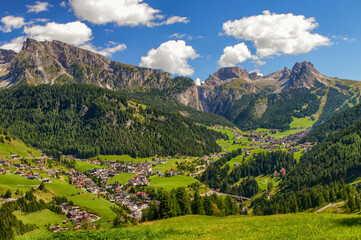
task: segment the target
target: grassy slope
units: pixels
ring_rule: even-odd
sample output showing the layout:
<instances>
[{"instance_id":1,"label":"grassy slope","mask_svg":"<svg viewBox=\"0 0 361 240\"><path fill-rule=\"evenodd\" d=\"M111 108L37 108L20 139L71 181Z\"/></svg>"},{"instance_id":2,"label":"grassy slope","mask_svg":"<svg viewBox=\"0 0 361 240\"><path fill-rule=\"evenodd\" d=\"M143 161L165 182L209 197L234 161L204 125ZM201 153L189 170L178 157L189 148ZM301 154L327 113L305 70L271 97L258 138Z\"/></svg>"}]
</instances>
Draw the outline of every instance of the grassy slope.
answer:
<instances>
[{"instance_id":1,"label":"grassy slope","mask_svg":"<svg viewBox=\"0 0 361 240\"><path fill-rule=\"evenodd\" d=\"M177 162L181 162L186 160L184 159L169 159L168 158L167 163L163 164L157 164L154 168L153 166L153 170L160 170L162 172L174 170L175 172L177 169L176 161Z\"/></svg>"},{"instance_id":2,"label":"grassy slope","mask_svg":"<svg viewBox=\"0 0 361 240\"><path fill-rule=\"evenodd\" d=\"M0 143L0 159L6 159L11 155L18 155L22 157L40 157L41 155L39 151L33 148L27 146L22 142L19 140L14 140L14 138L11 142L5 141L5 143Z\"/></svg>"},{"instance_id":3,"label":"grassy slope","mask_svg":"<svg viewBox=\"0 0 361 240\"><path fill-rule=\"evenodd\" d=\"M96 168L105 168L108 166L102 166L98 165L85 162L78 160L76 162L76 167L75 167L78 171L83 172L85 172L91 169Z\"/></svg>"},{"instance_id":4,"label":"grassy slope","mask_svg":"<svg viewBox=\"0 0 361 240\"><path fill-rule=\"evenodd\" d=\"M120 184L125 184L130 179L132 178L137 174L133 173L119 173L121 174L117 175L107 181L110 183L118 182Z\"/></svg>"},{"instance_id":5,"label":"grassy slope","mask_svg":"<svg viewBox=\"0 0 361 240\"><path fill-rule=\"evenodd\" d=\"M151 161L152 159L152 157L144 158L133 158L128 155L99 155L99 156L91 158L91 160L95 160L97 159L101 160L116 161L123 161L136 162L134 163L140 162Z\"/></svg>"},{"instance_id":6,"label":"grassy slope","mask_svg":"<svg viewBox=\"0 0 361 240\"><path fill-rule=\"evenodd\" d=\"M56 239L155 239L256 239L359 239L361 236L361 219L358 215L334 214L304 214L293 214L266 216L236 216L219 218L215 217L201 216L186 216L159 221L152 222L133 227L101 232L86 232L68 233L62 236L58 234Z\"/></svg>"},{"instance_id":7,"label":"grassy slope","mask_svg":"<svg viewBox=\"0 0 361 240\"><path fill-rule=\"evenodd\" d=\"M171 177L160 177L156 175L149 177L150 183L149 187L150 186L151 187L163 188L169 191L169 190L180 187L186 187L191 184L195 182L198 182L198 180L188 176L179 175Z\"/></svg>"},{"instance_id":8,"label":"grassy slope","mask_svg":"<svg viewBox=\"0 0 361 240\"><path fill-rule=\"evenodd\" d=\"M113 206L113 204L106 200L102 198L97 198L99 196L88 193L76 188L68 183L67 182L55 179L51 179L55 181L52 183L46 184L46 188L54 195L61 196L66 196L68 200L72 200L76 206L78 205L86 209L90 212L96 213L101 217L100 222L106 222L110 221L115 217L115 213L110 210L110 206Z\"/></svg>"},{"instance_id":9,"label":"grassy slope","mask_svg":"<svg viewBox=\"0 0 361 240\"><path fill-rule=\"evenodd\" d=\"M62 225L62 221L67 219L66 218L65 216L60 216L53 212L47 209L44 209L44 210L33 213L27 214L22 213L18 211L14 212L15 216L24 223L27 224L36 224L39 228L26 234L23 236L19 236L19 239L31 239L38 236L41 236L49 234L49 233L45 226L46 224L50 224L52 226L57 224Z\"/></svg>"},{"instance_id":10,"label":"grassy slope","mask_svg":"<svg viewBox=\"0 0 361 240\"><path fill-rule=\"evenodd\" d=\"M18 175L12 174L7 174L5 175L0 175L0 194L1 194L5 193L9 188L13 193L18 189L24 192L29 191L32 187L36 187L41 183L37 180L30 180L24 177Z\"/></svg>"}]
</instances>

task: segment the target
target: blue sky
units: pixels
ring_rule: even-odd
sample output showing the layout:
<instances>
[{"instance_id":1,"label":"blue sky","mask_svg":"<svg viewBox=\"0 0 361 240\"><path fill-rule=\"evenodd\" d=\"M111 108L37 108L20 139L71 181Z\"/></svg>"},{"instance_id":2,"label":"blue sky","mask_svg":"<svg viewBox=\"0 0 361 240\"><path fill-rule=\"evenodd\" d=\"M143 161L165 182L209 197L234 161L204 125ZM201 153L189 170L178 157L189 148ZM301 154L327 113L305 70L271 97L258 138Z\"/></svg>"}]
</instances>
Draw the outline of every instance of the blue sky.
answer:
<instances>
[{"instance_id":1,"label":"blue sky","mask_svg":"<svg viewBox=\"0 0 361 240\"><path fill-rule=\"evenodd\" d=\"M29 0L14 0L10 1L0 0L0 47L18 50L24 38L29 36L41 40L61 40L105 55L113 60L130 64L162 69L177 75L189 75L192 79L200 78L202 81L222 66L238 66L249 71L256 70L266 74L279 70L286 66L291 68L296 61L311 61L319 71L327 76L361 80L361 30L359 26L361 22L361 1L353 0L344 1L328 0L297 1L269 0L260 1L226 0L221 1L211 0L184 0L180 1L168 0L127 0L97 0L96 7L91 0L72 0L68 1L48 0L35 1Z\"/></svg>"}]
</instances>

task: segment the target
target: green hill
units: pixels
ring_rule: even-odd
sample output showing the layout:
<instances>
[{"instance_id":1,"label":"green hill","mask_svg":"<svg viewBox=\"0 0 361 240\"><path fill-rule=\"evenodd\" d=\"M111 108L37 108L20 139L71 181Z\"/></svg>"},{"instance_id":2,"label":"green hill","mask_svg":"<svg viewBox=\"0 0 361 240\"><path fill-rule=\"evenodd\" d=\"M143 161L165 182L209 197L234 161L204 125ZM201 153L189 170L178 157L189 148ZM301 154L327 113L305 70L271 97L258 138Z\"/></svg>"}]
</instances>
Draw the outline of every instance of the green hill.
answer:
<instances>
[{"instance_id":1,"label":"green hill","mask_svg":"<svg viewBox=\"0 0 361 240\"><path fill-rule=\"evenodd\" d=\"M57 85L24 86L0 91L0 125L27 144L43 149L55 149L67 154L72 154L82 157L89 157L101 154L128 154L133 157L137 156L144 157L159 155L173 155L177 154L199 156L210 153L220 151L220 147L216 143L216 139L223 136L202 126L197 126L188 119L176 114L171 114L129 101L123 96L117 92L89 85L66 84L61 86Z\"/></svg>"},{"instance_id":2,"label":"green hill","mask_svg":"<svg viewBox=\"0 0 361 240\"><path fill-rule=\"evenodd\" d=\"M308 135L303 138L300 142L321 142L333 134L338 131L340 131L350 126L354 123L359 120L361 120L361 106L360 104L356 105L356 106L346 110L334 116L328 120L311 131Z\"/></svg>"},{"instance_id":3,"label":"green hill","mask_svg":"<svg viewBox=\"0 0 361 240\"><path fill-rule=\"evenodd\" d=\"M37 150L33 148L28 146L18 139L14 138L9 132L3 129L0 129L0 159L6 159L11 155L18 155L22 157L40 157L41 153Z\"/></svg>"},{"instance_id":4,"label":"green hill","mask_svg":"<svg viewBox=\"0 0 361 240\"><path fill-rule=\"evenodd\" d=\"M361 237L360 228L361 220L360 216L350 215L324 214L289 214L285 215L263 216L243 216L221 217L195 216L185 216L142 224L138 226L113 230L100 231L65 232L38 239L99 239L97 240L108 239L194 239L278 239L357 239Z\"/></svg>"}]
</instances>

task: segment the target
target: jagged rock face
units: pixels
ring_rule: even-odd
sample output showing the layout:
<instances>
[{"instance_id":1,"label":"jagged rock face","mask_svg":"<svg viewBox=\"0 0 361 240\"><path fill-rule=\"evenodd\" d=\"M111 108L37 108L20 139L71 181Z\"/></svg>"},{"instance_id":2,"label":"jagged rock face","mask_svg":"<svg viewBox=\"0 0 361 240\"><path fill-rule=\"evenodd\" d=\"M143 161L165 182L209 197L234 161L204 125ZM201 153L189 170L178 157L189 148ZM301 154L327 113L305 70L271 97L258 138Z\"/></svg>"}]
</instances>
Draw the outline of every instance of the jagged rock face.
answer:
<instances>
[{"instance_id":1,"label":"jagged rock face","mask_svg":"<svg viewBox=\"0 0 361 240\"><path fill-rule=\"evenodd\" d=\"M25 82L32 85L62 83L74 82L95 85L111 89L148 88L153 88L164 89L172 85L171 74L158 70L137 67L112 61L101 55L57 41L47 41L41 42L28 38L24 43L22 50L12 61L7 78L10 79L12 84L16 84L20 82Z\"/></svg>"},{"instance_id":2,"label":"jagged rock face","mask_svg":"<svg viewBox=\"0 0 361 240\"><path fill-rule=\"evenodd\" d=\"M11 50L0 49L0 64L4 64L9 63L14 59L17 53Z\"/></svg>"},{"instance_id":3,"label":"jagged rock face","mask_svg":"<svg viewBox=\"0 0 361 240\"><path fill-rule=\"evenodd\" d=\"M216 77L220 79L221 80L225 80L233 78L248 78L248 73L245 69L241 69L237 67L225 67L220 69L213 75Z\"/></svg>"},{"instance_id":4,"label":"jagged rock face","mask_svg":"<svg viewBox=\"0 0 361 240\"><path fill-rule=\"evenodd\" d=\"M178 93L180 94L175 95L175 97L178 101L184 105L191 107L197 110L203 111L203 107L200 101L199 96L199 92L198 94L199 89L198 87L194 85L194 86L187 88L184 92Z\"/></svg>"},{"instance_id":5,"label":"jagged rock face","mask_svg":"<svg viewBox=\"0 0 361 240\"><path fill-rule=\"evenodd\" d=\"M318 83L323 83L323 84L327 83L327 81L324 76L317 71L314 67L312 63L308 62L300 62L302 63L297 63L293 66L292 70L289 75L288 78L287 82L283 83L286 88L295 87L297 88L302 87L310 88L314 86Z\"/></svg>"},{"instance_id":6,"label":"jagged rock face","mask_svg":"<svg viewBox=\"0 0 361 240\"><path fill-rule=\"evenodd\" d=\"M209 76L204 82L210 86L218 86L225 83L230 82L231 80L239 78L247 80L249 79L249 75L247 71L245 69L241 69L237 67L225 67L220 69L215 73L214 74Z\"/></svg>"}]
</instances>

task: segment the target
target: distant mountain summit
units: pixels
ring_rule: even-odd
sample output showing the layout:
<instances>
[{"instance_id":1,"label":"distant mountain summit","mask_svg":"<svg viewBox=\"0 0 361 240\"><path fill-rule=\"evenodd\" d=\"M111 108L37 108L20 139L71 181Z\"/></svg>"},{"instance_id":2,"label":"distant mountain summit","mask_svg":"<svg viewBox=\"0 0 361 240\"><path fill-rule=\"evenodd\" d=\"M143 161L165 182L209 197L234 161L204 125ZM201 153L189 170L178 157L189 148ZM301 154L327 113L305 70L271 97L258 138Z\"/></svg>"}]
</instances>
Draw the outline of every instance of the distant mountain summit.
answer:
<instances>
[{"instance_id":1,"label":"distant mountain summit","mask_svg":"<svg viewBox=\"0 0 361 240\"><path fill-rule=\"evenodd\" d=\"M31 85L60 83L59 84L74 82L94 85L110 89L137 88L141 87L156 88L163 89L171 86L171 82L167 80L172 79L171 74L158 70L137 67L112 61L101 55L58 41L45 41L41 42L28 38L24 43L21 52L15 56L11 63L7 77L2 85L7 86L15 85L21 83L26 83Z\"/></svg>"},{"instance_id":2,"label":"distant mountain summit","mask_svg":"<svg viewBox=\"0 0 361 240\"><path fill-rule=\"evenodd\" d=\"M241 128L248 129L260 127L271 128L288 129L294 117L311 117L317 119L319 123L326 120L336 112L351 107L361 101L360 87L357 82L332 78L323 75L309 62L298 62L290 69L286 68L264 76L236 67L229 67L221 68L206 79L203 85L197 87L192 79L184 77L173 77L164 71L130 65L113 61L101 55L58 41L46 41L40 42L29 38L24 42L22 50L18 53L8 50L0 50L0 88L6 88L21 85L57 84L74 83L88 84L113 90L124 90L132 93L149 91L155 96L153 90L159 91L177 102L189 107L206 112L216 113L225 117Z\"/></svg>"}]
</instances>

